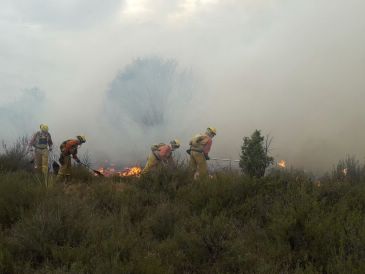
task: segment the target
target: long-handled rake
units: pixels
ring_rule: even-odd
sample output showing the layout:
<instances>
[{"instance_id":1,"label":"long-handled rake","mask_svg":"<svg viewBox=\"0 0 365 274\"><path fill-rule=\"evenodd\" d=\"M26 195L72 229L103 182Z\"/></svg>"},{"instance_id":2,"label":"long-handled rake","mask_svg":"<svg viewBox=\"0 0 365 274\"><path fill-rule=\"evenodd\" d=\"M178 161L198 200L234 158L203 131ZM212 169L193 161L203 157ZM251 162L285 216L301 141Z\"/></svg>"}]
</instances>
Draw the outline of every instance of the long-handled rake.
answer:
<instances>
[{"instance_id":1,"label":"long-handled rake","mask_svg":"<svg viewBox=\"0 0 365 274\"><path fill-rule=\"evenodd\" d=\"M104 173L103 175L100 171L92 169L92 168L84 163L81 162L79 163L88 169L92 171L99 176L104 177Z\"/></svg>"}]
</instances>

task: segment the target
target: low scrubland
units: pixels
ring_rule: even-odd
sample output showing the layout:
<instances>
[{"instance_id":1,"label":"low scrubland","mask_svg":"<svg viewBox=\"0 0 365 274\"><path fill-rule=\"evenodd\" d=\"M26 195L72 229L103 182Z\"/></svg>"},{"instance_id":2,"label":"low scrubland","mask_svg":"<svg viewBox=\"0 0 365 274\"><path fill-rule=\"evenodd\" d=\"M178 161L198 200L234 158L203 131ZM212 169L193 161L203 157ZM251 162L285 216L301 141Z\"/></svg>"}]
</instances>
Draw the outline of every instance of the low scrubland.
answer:
<instances>
[{"instance_id":1,"label":"low scrubland","mask_svg":"<svg viewBox=\"0 0 365 274\"><path fill-rule=\"evenodd\" d=\"M365 181L362 176L362 169L356 169L351 177L341 175L343 165L357 165L359 163L342 161L331 174L319 179L314 179L302 172L293 170L275 170L261 179L251 178L232 172L217 173L213 178L193 182L187 170L182 167L173 171L166 170L140 178L98 178L83 170L75 169L75 179L67 185L55 183L45 184L39 176L22 170L0 168L0 273L206 273L365 273Z\"/></svg>"}]
</instances>

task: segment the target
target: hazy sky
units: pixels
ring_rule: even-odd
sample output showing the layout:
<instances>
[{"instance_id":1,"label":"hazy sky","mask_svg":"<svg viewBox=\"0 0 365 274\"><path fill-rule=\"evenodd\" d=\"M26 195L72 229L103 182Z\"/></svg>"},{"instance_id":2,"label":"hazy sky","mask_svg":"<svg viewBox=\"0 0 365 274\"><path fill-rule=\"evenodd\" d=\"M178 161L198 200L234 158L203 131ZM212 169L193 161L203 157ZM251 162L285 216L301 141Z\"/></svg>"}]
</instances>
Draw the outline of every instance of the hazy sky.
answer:
<instances>
[{"instance_id":1,"label":"hazy sky","mask_svg":"<svg viewBox=\"0 0 365 274\"><path fill-rule=\"evenodd\" d=\"M217 127L218 132L211 155L238 159L243 136L249 136L256 127L274 136L273 155L287 160L290 164L312 170L328 169L347 154L356 154L361 161L365 155L365 109L363 105L365 97L365 1L361 0L124 0L0 0L0 109L10 110L18 101L24 104L22 97L26 91L36 87L46 95L46 107L34 105L35 109L42 108L42 113L36 119L30 116L30 122L35 126L43 122L48 122L57 142L81 132L89 136L88 149L92 152L103 146L116 159L131 155L122 140L111 149L108 126L95 123L102 110L105 94L116 75L135 59L153 56L175 59L181 68L193 71L199 87L193 100L195 104L186 108L186 119L189 123L182 134L178 123L169 129L169 134L176 129L185 145L189 141L187 136L192 136L209 125ZM141 151L156 141L146 135L136 150ZM0 137L6 138L8 124L3 123ZM145 155L138 152L134 161ZM167 136L165 141L174 136Z\"/></svg>"}]
</instances>

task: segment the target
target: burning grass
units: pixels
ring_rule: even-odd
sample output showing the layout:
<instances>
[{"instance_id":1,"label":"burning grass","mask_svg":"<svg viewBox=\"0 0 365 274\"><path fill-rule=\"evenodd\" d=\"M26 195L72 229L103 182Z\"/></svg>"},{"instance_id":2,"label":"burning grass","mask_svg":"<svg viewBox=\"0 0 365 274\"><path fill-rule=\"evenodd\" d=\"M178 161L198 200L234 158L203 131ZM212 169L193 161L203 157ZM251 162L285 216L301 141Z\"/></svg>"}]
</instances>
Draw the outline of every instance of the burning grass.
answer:
<instances>
[{"instance_id":1,"label":"burning grass","mask_svg":"<svg viewBox=\"0 0 365 274\"><path fill-rule=\"evenodd\" d=\"M120 170L116 169L114 165L109 166L111 167L99 167L97 170L102 176L107 177L138 177L140 176L142 172L142 168L139 166L137 166L127 167L122 170Z\"/></svg>"}]
</instances>

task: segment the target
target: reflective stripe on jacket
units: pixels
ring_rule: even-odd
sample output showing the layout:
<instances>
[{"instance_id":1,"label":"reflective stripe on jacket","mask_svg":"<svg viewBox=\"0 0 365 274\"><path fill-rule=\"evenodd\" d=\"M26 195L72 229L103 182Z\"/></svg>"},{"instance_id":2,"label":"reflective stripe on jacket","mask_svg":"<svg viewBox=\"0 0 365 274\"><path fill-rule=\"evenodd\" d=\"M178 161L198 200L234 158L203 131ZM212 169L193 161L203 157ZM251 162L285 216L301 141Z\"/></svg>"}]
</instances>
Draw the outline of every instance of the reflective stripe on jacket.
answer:
<instances>
[{"instance_id":1,"label":"reflective stripe on jacket","mask_svg":"<svg viewBox=\"0 0 365 274\"><path fill-rule=\"evenodd\" d=\"M45 149L49 146L50 147L52 147L53 144L51 136L49 132L47 132L37 131L33 136L29 144L29 145L39 149Z\"/></svg>"}]
</instances>

